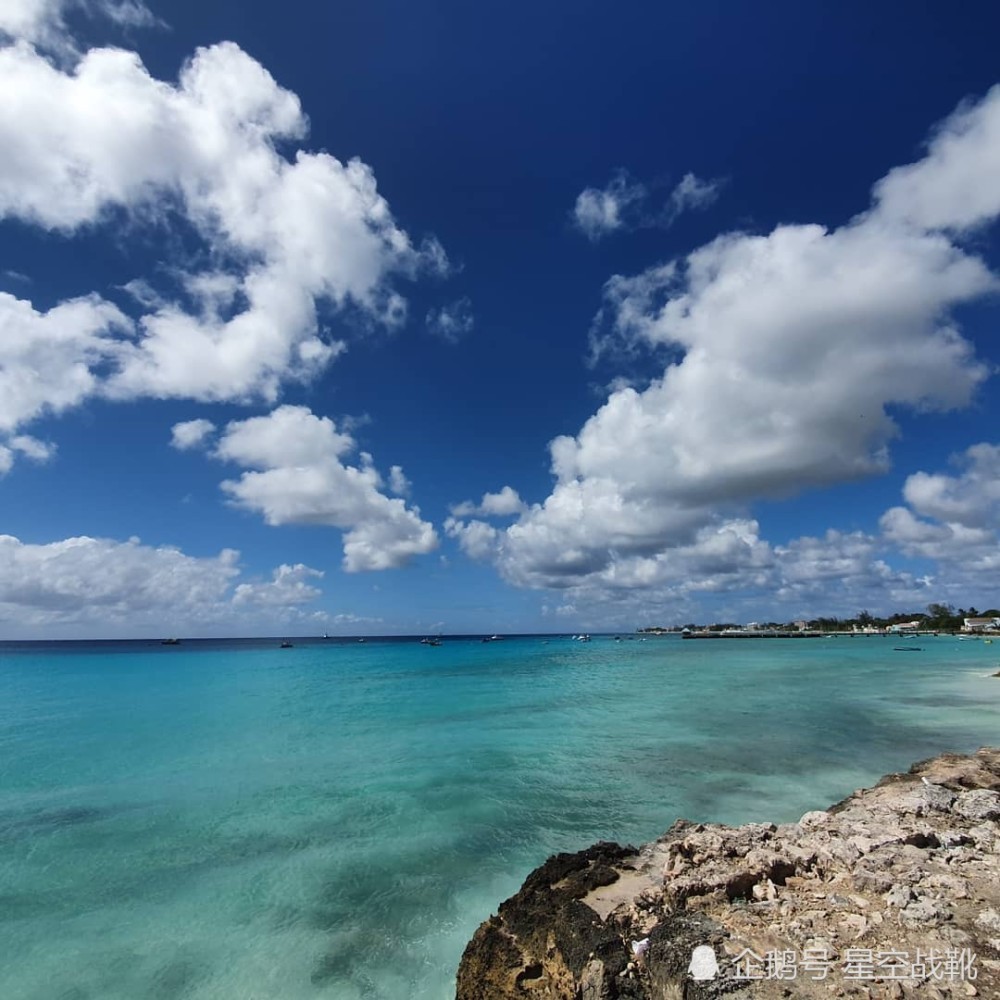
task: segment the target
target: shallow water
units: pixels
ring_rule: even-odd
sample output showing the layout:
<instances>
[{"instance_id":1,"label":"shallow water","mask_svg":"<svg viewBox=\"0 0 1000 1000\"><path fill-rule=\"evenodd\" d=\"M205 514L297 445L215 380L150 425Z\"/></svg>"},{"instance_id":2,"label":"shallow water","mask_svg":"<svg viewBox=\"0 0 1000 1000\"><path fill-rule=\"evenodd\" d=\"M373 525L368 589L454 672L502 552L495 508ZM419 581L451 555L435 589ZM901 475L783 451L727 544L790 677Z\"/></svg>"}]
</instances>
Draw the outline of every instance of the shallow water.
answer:
<instances>
[{"instance_id":1,"label":"shallow water","mask_svg":"<svg viewBox=\"0 0 1000 1000\"><path fill-rule=\"evenodd\" d=\"M547 855L605 838L636 843L655 837L679 817L708 821L790 820L943 749L965 751L1000 740L1000 652L982 643L921 636L922 653L894 652L892 639L866 638L795 641L688 641L673 637L636 641L519 638L488 644L450 639L435 649L412 641L302 642L282 651L275 642L0 645L0 952L0 997L7 1000L274 1000L448 998L461 951L474 929Z\"/></svg>"}]
</instances>

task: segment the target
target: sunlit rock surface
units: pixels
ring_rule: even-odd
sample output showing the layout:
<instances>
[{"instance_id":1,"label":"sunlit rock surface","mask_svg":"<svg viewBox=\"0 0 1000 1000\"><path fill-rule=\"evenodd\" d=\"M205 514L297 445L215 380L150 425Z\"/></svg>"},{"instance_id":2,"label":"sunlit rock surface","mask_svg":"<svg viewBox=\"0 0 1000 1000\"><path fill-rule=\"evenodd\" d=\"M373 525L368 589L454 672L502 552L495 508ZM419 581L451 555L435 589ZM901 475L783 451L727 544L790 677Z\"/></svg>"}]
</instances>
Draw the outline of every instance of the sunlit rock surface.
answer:
<instances>
[{"instance_id":1,"label":"sunlit rock surface","mask_svg":"<svg viewBox=\"0 0 1000 1000\"><path fill-rule=\"evenodd\" d=\"M529 876L520 891L480 926L464 953L457 977L457 1000L570 1000L754 998L1000 998L1000 749L985 748L969 756L948 754L914 765L907 774L894 774L826 810L809 812L793 825L754 824L738 827L677 821L661 839L637 849L603 842L579 853L554 856Z\"/></svg>"}]
</instances>

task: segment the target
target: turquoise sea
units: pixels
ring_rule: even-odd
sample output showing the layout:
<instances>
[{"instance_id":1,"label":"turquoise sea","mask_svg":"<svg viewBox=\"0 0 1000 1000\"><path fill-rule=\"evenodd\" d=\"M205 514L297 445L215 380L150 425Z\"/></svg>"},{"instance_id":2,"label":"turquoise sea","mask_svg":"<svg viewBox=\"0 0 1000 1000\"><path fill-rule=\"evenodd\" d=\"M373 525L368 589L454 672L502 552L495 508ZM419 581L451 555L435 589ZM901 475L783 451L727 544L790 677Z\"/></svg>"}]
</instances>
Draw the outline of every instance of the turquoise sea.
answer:
<instances>
[{"instance_id":1,"label":"turquoise sea","mask_svg":"<svg viewBox=\"0 0 1000 1000\"><path fill-rule=\"evenodd\" d=\"M276 640L188 641L174 648L151 643L0 644L0 996L4 1000L439 1000L451 996L460 952L477 925L548 855L606 838L636 843L656 837L678 817L709 821L789 820L946 748L965 752L1000 739L1000 645L921 636L921 652L895 652L893 638L686 642L674 638L620 641L597 636L588 644L566 638L446 639L439 648L401 640L297 640L293 649L279 649Z\"/></svg>"}]
</instances>

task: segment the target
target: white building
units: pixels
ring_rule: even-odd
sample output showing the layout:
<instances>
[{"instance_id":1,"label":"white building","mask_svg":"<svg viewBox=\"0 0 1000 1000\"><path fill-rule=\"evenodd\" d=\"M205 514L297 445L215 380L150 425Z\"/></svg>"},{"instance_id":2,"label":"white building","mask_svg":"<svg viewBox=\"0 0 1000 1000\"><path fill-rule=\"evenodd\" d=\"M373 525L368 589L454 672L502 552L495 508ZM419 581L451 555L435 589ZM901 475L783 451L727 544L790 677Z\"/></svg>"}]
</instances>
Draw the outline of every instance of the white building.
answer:
<instances>
[{"instance_id":1,"label":"white building","mask_svg":"<svg viewBox=\"0 0 1000 1000\"><path fill-rule=\"evenodd\" d=\"M1000 630L1000 618L972 617L966 617L963 622L962 631L967 632L979 632Z\"/></svg>"}]
</instances>

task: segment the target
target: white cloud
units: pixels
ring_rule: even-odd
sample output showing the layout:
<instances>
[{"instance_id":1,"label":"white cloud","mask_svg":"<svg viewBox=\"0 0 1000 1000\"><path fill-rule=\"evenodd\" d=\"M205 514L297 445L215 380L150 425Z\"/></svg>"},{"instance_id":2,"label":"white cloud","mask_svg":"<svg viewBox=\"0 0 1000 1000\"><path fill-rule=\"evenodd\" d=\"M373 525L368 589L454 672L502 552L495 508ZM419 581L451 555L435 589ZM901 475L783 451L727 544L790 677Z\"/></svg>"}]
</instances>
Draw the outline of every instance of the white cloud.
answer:
<instances>
[{"instance_id":1,"label":"white cloud","mask_svg":"<svg viewBox=\"0 0 1000 1000\"><path fill-rule=\"evenodd\" d=\"M171 446L179 450L189 450L201 446L207 437L215 431L215 425L207 419L193 419L193 420L176 423L172 428Z\"/></svg>"},{"instance_id":2,"label":"white cloud","mask_svg":"<svg viewBox=\"0 0 1000 1000\"><path fill-rule=\"evenodd\" d=\"M682 212L707 208L717 199L722 184L716 180L704 180L689 172L681 180L672 191L667 206L667 221L672 222Z\"/></svg>"},{"instance_id":3,"label":"white cloud","mask_svg":"<svg viewBox=\"0 0 1000 1000\"><path fill-rule=\"evenodd\" d=\"M31 460L41 463L46 462L52 458L56 450L55 445L40 440L29 435L17 435L9 439L9 444L12 449L21 453Z\"/></svg>"},{"instance_id":4,"label":"white cloud","mask_svg":"<svg viewBox=\"0 0 1000 1000\"><path fill-rule=\"evenodd\" d=\"M215 433L215 424L210 420L197 419L199 420L184 420L170 428L170 446L182 452L201 446L209 435Z\"/></svg>"},{"instance_id":5,"label":"white cloud","mask_svg":"<svg viewBox=\"0 0 1000 1000\"><path fill-rule=\"evenodd\" d=\"M520 513L525 509L525 505L516 490L509 486L505 486L497 493L487 493L483 496L480 507L483 514L489 516L510 516Z\"/></svg>"},{"instance_id":6,"label":"white cloud","mask_svg":"<svg viewBox=\"0 0 1000 1000\"><path fill-rule=\"evenodd\" d=\"M910 476L904 486L904 499L919 515L971 527L1000 527L1000 445L981 443L972 446L955 461L964 469L959 477L919 472Z\"/></svg>"},{"instance_id":7,"label":"white cloud","mask_svg":"<svg viewBox=\"0 0 1000 1000\"><path fill-rule=\"evenodd\" d=\"M663 210L650 209L651 192L648 186L631 178L626 171L620 169L603 189L588 187L577 196L572 215L575 224L593 243L615 231L628 231L638 228L659 226L668 228L682 212L706 208L715 201L722 184L715 180L703 180L689 171L671 191Z\"/></svg>"},{"instance_id":8,"label":"white cloud","mask_svg":"<svg viewBox=\"0 0 1000 1000\"><path fill-rule=\"evenodd\" d=\"M920 611L929 601L939 599L927 580L894 568L887 562L885 540L862 532L827 531L822 537L801 537L776 546L759 537L759 526L752 520L718 521L697 531L689 543L645 557L635 556L618 559L593 576L563 580L562 595L574 607L576 619L590 627L633 629L637 623L677 624L686 622L772 620L785 621L822 614L853 616L862 608Z\"/></svg>"},{"instance_id":9,"label":"white cloud","mask_svg":"<svg viewBox=\"0 0 1000 1000\"><path fill-rule=\"evenodd\" d=\"M907 506L897 506L885 512L880 523L884 537L907 555L930 559L947 568L949 578L966 587L988 584L993 589L1000 564L1000 445L981 443L969 448L957 461L963 471L957 476L919 472L907 477L903 493Z\"/></svg>"},{"instance_id":10,"label":"white cloud","mask_svg":"<svg viewBox=\"0 0 1000 1000\"><path fill-rule=\"evenodd\" d=\"M133 539L125 543L82 536L48 544L27 544L8 534L0 537L0 608L6 619L20 607L42 617L61 618L99 614L110 623L124 622L134 609L168 608L176 601L186 614L203 604L212 605L223 599L232 579L238 575L237 553L227 549L214 558L196 560L171 547L150 548Z\"/></svg>"},{"instance_id":11,"label":"white cloud","mask_svg":"<svg viewBox=\"0 0 1000 1000\"><path fill-rule=\"evenodd\" d=\"M224 599L231 580L237 575L236 554L228 549L211 559L194 559L173 548L150 548L133 540L126 542L80 537L47 544L28 544L6 534L0 537L0 620L27 625L100 620L112 626L128 624L132 615L161 612L189 616Z\"/></svg>"},{"instance_id":12,"label":"white cloud","mask_svg":"<svg viewBox=\"0 0 1000 1000\"><path fill-rule=\"evenodd\" d=\"M0 7L0 39L5 35L12 39L21 39L28 42L64 51L71 47L65 32L65 25L62 18L62 10L65 5L63 0L6 0Z\"/></svg>"},{"instance_id":13,"label":"white cloud","mask_svg":"<svg viewBox=\"0 0 1000 1000\"><path fill-rule=\"evenodd\" d=\"M878 185L873 208L836 230L814 225L780 225L767 235L727 234L676 261L607 282L603 319L611 336L633 346L668 347L676 358L645 390L618 387L576 436L557 437L550 446L555 488L543 503L533 505L492 544L493 558L508 581L531 586L641 588L676 579L676 573L708 573L701 561L709 541L758 499L780 497L887 470L890 443L898 431L892 408L943 409L965 406L988 374L950 316L954 309L998 290L1000 283L984 263L937 226L986 223L1000 207L1000 197L954 207L946 198L948 186L958 177L987 176L1000 146L1000 132L991 126L1000 106L999 88L974 107L964 108L938 131L925 160L904 172L925 197L909 215L895 193L903 175L894 172ZM762 557L758 543L738 541L739 532L722 546L751 560ZM935 213L924 207L935 192Z\"/></svg>"},{"instance_id":14,"label":"white cloud","mask_svg":"<svg viewBox=\"0 0 1000 1000\"><path fill-rule=\"evenodd\" d=\"M965 103L934 131L926 156L915 163L894 169L875 186L877 213L886 221L928 230L962 230L975 229L1000 214L1000 186L996 181L1000 168L1000 84L992 88L981 101Z\"/></svg>"},{"instance_id":15,"label":"white cloud","mask_svg":"<svg viewBox=\"0 0 1000 1000\"><path fill-rule=\"evenodd\" d=\"M393 465L390 469L389 480L389 486L391 491L398 496L408 496L411 490L412 484L405 475L401 466L397 465Z\"/></svg>"},{"instance_id":16,"label":"white cloud","mask_svg":"<svg viewBox=\"0 0 1000 1000\"><path fill-rule=\"evenodd\" d=\"M272 580L265 583L240 583L235 589L233 599L235 605L247 604L288 606L311 602L321 595L321 591L309 583L309 579L321 579L325 574L300 563L293 565L283 564L274 570Z\"/></svg>"},{"instance_id":17,"label":"white cloud","mask_svg":"<svg viewBox=\"0 0 1000 1000\"><path fill-rule=\"evenodd\" d=\"M463 517L475 515L505 517L519 514L528 509L516 490L507 485L498 492L484 494L479 504L467 501L452 506L451 513L457 517Z\"/></svg>"},{"instance_id":18,"label":"white cloud","mask_svg":"<svg viewBox=\"0 0 1000 1000\"><path fill-rule=\"evenodd\" d=\"M494 558L497 554L500 532L494 527L480 520L464 521L454 517L448 517L443 524L447 535L457 540L462 550L471 558L483 561Z\"/></svg>"},{"instance_id":19,"label":"white cloud","mask_svg":"<svg viewBox=\"0 0 1000 1000\"><path fill-rule=\"evenodd\" d=\"M230 423L223 431L216 450L217 457L249 467L237 480L225 481L221 486L237 505L261 514L268 524L330 525L344 531L344 568L350 572L401 567L414 556L432 551L439 542L433 526L420 518L419 509L380 492L384 484L369 455L361 453L356 467L340 461L357 448L352 436L338 432L332 420L315 416L307 407L285 405L266 416Z\"/></svg>"},{"instance_id":20,"label":"white cloud","mask_svg":"<svg viewBox=\"0 0 1000 1000\"><path fill-rule=\"evenodd\" d=\"M384 619L376 616L361 616L348 612L346 613L338 613L331 616L324 613L317 613L316 619L337 628L360 625L365 626L375 625L384 623Z\"/></svg>"},{"instance_id":21,"label":"white cloud","mask_svg":"<svg viewBox=\"0 0 1000 1000\"><path fill-rule=\"evenodd\" d=\"M439 309L432 309L427 313L426 320L427 328L433 333L450 343L457 343L462 337L471 332L474 326L474 318L472 313L471 300L467 297L462 297L454 302Z\"/></svg>"},{"instance_id":22,"label":"white cloud","mask_svg":"<svg viewBox=\"0 0 1000 1000\"><path fill-rule=\"evenodd\" d=\"M298 606L321 595L306 581L324 574L303 565L278 567L269 583L240 583L239 554L229 548L212 557L193 557L172 546L146 546L134 537L125 542L81 536L43 544L26 543L11 535L0 535L0 621L7 636L33 637L56 634L53 630L67 629L76 634L132 636L237 631L244 634L263 631L280 622L295 621Z\"/></svg>"},{"instance_id":23,"label":"white cloud","mask_svg":"<svg viewBox=\"0 0 1000 1000\"><path fill-rule=\"evenodd\" d=\"M136 54L119 49L93 49L67 70L52 64L24 41L0 49L0 216L68 235L106 223L117 212L127 212L136 224L189 225L203 242L211 269L186 274L183 261L158 273L162 288L139 276L124 286L144 311L135 321L95 294L65 302L44 313L10 296L0 296L0 323L15 333L0 340L4 379L15 391L0 394L0 428L26 423L45 410L59 411L95 395L116 399L181 397L203 400L274 400L284 381L309 379L330 363L346 346L323 327L324 310L348 309L371 322L397 327L405 318L406 302L390 285L395 276L447 270L447 257L434 239L417 248L395 221L370 168L357 158L345 163L328 154L297 150L290 160L276 148L303 140L308 126L297 96L277 84L266 69L230 41L197 50L174 84L152 78ZM55 25L59 6L32 4L17 16ZM36 355L53 356L36 381L24 377ZM129 18L136 4L113 4L120 17Z\"/></svg>"},{"instance_id":24,"label":"white cloud","mask_svg":"<svg viewBox=\"0 0 1000 1000\"><path fill-rule=\"evenodd\" d=\"M626 215L631 215L632 210L644 202L648 194L647 188L639 182L633 181L625 171L619 171L603 189L588 187L577 196L573 211L573 217L576 225L590 240L595 242L605 236L626 226Z\"/></svg>"},{"instance_id":25,"label":"white cloud","mask_svg":"<svg viewBox=\"0 0 1000 1000\"><path fill-rule=\"evenodd\" d=\"M96 391L100 378L95 372L118 356L122 346L115 335L128 328L128 321L116 307L93 296L65 302L43 313L35 310L30 304L0 291L0 447L6 442L2 471L9 470L13 449L39 461L50 457L52 447L15 433L20 426L41 415L57 413L78 405Z\"/></svg>"},{"instance_id":26,"label":"white cloud","mask_svg":"<svg viewBox=\"0 0 1000 1000\"><path fill-rule=\"evenodd\" d=\"M104 17L124 29L151 28L163 25L140 0L5 0L0 7L0 41L5 36L10 39L23 41L43 49L64 60L71 60L79 55L77 46L68 29L64 15L70 11L77 11L92 18Z\"/></svg>"},{"instance_id":27,"label":"white cloud","mask_svg":"<svg viewBox=\"0 0 1000 1000\"><path fill-rule=\"evenodd\" d=\"M94 5L99 12L114 22L125 28L150 28L163 25L161 21L139 0L102 0Z\"/></svg>"},{"instance_id":28,"label":"white cloud","mask_svg":"<svg viewBox=\"0 0 1000 1000\"><path fill-rule=\"evenodd\" d=\"M93 296L64 302L45 312L38 312L29 303L0 291L0 433L11 433L21 424L47 413L58 413L81 402L96 391L100 379L95 370L111 362L120 354L123 344L115 335L128 329L128 321L116 307Z\"/></svg>"}]
</instances>

